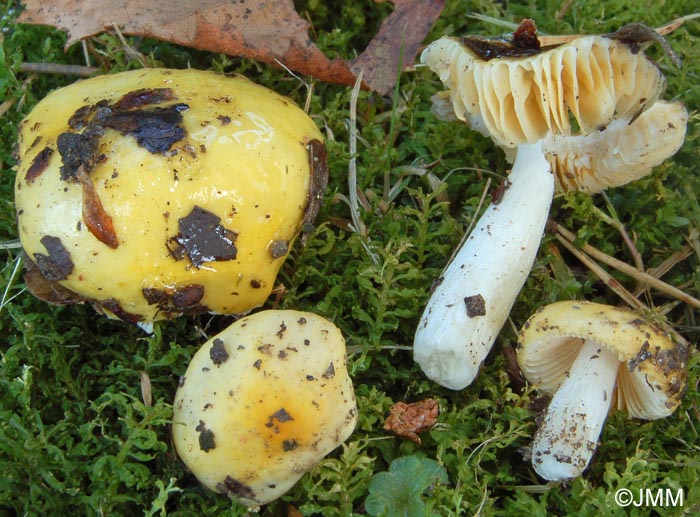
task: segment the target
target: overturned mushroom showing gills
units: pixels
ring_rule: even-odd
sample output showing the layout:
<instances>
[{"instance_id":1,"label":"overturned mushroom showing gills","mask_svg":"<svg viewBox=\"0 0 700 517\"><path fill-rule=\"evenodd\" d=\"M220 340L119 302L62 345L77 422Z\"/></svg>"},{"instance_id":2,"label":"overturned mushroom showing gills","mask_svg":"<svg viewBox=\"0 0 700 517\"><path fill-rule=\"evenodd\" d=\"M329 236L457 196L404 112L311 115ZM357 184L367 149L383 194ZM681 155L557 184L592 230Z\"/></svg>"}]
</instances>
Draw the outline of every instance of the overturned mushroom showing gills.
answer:
<instances>
[{"instance_id":1,"label":"overturned mushroom showing gills","mask_svg":"<svg viewBox=\"0 0 700 517\"><path fill-rule=\"evenodd\" d=\"M682 103L659 100L638 116L629 118L625 117L615 119L603 130L586 135L572 136L551 135L542 141L543 149L557 180L558 189L562 191L575 190L590 193L598 193L610 188L629 183L648 175L653 168L675 154L681 147L685 139L688 117L687 110Z\"/></svg>"},{"instance_id":2,"label":"overturned mushroom showing gills","mask_svg":"<svg viewBox=\"0 0 700 517\"><path fill-rule=\"evenodd\" d=\"M279 497L291 488L301 476L350 436L356 424L358 413L352 384L346 368L345 343L339 329L329 321L312 313L287 310L267 310L242 318L203 345L193 358L180 382L175 398L172 433L178 455L204 486L217 492L224 493L251 507L265 504Z\"/></svg>"},{"instance_id":3,"label":"overturned mushroom showing gills","mask_svg":"<svg viewBox=\"0 0 700 517\"><path fill-rule=\"evenodd\" d=\"M502 199L488 208L440 278L418 325L414 342L414 357L428 377L450 389L462 389L472 382L501 329L532 267L543 233L555 186L593 191L621 185L650 172L651 167L676 152L684 139L687 116L681 104L667 103L647 117L644 111L656 102L666 83L657 66L635 47L606 36L587 36L548 50L540 49L533 26L525 21L511 43L443 37L426 48L421 58L449 89L437 96L437 111L443 115L451 108L453 116L492 138L515 161ZM616 142L621 145L601 145L601 141ZM663 134L664 142L651 140Z\"/></svg>"},{"instance_id":4,"label":"overturned mushroom showing gills","mask_svg":"<svg viewBox=\"0 0 700 517\"><path fill-rule=\"evenodd\" d=\"M154 320L209 311L217 313L244 313L264 302L273 288L276 275L304 223L313 222L327 179L323 138L312 119L289 99L242 78L194 70L147 69L91 78L54 91L37 105L21 124L15 194L19 232L31 272L30 290L51 302L88 301L111 317L146 325Z\"/></svg>"},{"instance_id":5,"label":"overturned mushroom showing gills","mask_svg":"<svg viewBox=\"0 0 700 517\"><path fill-rule=\"evenodd\" d=\"M670 416L680 403L686 387L688 346L674 341L666 332L643 320L637 313L619 308L588 302L562 301L543 307L531 316L520 331L517 354L518 362L525 378L541 392L554 395L532 444L532 464L538 474L547 480L564 481L578 477L588 465L593 455L606 418L611 408L626 410L630 417L650 420Z\"/></svg>"}]
</instances>

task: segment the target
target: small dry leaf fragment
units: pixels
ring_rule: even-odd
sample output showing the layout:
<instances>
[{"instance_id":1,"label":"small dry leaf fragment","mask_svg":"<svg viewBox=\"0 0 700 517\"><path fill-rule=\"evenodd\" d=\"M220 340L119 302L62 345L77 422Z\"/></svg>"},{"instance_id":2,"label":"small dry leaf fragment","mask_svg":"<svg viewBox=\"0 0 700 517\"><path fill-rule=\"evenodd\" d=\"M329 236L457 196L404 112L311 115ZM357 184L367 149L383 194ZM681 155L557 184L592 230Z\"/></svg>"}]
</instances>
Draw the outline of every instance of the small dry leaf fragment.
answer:
<instances>
[{"instance_id":1,"label":"small dry leaf fragment","mask_svg":"<svg viewBox=\"0 0 700 517\"><path fill-rule=\"evenodd\" d=\"M83 302L83 298L71 291L61 286L59 282L55 280L49 280L39 268L38 265L25 254L23 259L25 266L24 281L28 289L32 295L46 302L56 305L64 305Z\"/></svg>"},{"instance_id":2,"label":"small dry leaf fragment","mask_svg":"<svg viewBox=\"0 0 700 517\"><path fill-rule=\"evenodd\" d=\"M57 237L46 235L39 240L48 253L48 255L41 253L34 253L34 260L39 270L47 280L52 281L64 280L74 271L74 264L70 254L61 241L61 239Z\"/></svg>"},{"instance_id":3,"label":"small dry leaf fragment","mask_svg":"<svg viewBox=\"0 0 700 517\"><path fill-rule=\"evenodd\" d=\"M45 147L34 159L31 165L27 170L25 175L25 179L27 182L31 182L43 172L47 167L50 159L54 151L51 147Z\"/></svg>"},{"instance_id":4,"label":"small dry leaf fragment","mask_svg":"<svg viewBox=\"0 0 700 517\"><path fill-rule=\"evenodd\" d=\"M19 18L20 22L53 26L68 33L67 46L115 26L124 34L150 37L202 50L245 57L276 65L280 63L292 70L332 83L352 85L361 70L366 87L383 94L389 93L394 86L401 65L413 62L420 45L442 10L445 0L392 0L395 9L383 21L375 37L358 57L349 61L328 58L309 38L309 22L296 12L292 0L231 2L223 0L204 0L197 2L174 0L164 10L160 4L143 0L125 0L118 2L106 0L59 0L49 3L38 0L26 0L24 10Z\"/></svg>"},{"instance_id":5,"label":"small dry leaf fragment","mask_svg":"<svg viewBox=\"0 0 700 517\"><path fill-rule=\"evenodd\" d=\"M181 260L186 254L195 268L201 268L204 262L234 260L237 255L237 249L235 243L237 237L236 233L220 225L221 218L215 214L199 206L195 205L187 216L179 219L179 233L171 239L173 242L171 251L176 259Z\"/></svg>"},{"instance_id":6,"label":"small dry leaf fragment","mask_svg":"<svg viewBox=\"0 0 700 517\"><path fill-rule=\"evenodd\" d=\"M77 169L76 176L82 187L82 212L83 220L91 233L100 241L112 249L118 248L119 244L119 240L116 234L112 217L108 214L103 205L91 179L82 166Z\"/></svg>"},{"instance_id":7,"label":"small dry leaf fragment","mask_svg":"<svg viewBox=\"0 0 700 517\"><path fill-rule=\"evenodd\" d=\"M471 318L476 317L482 316L486 315L486 305L485 300L481 294L475 294L477 295L468 296L464 298L466 308L467 316Z\"/></svg>"},{"instance_id":8,"label":"small dry leaf fragment","mask_svg":"<svg viewBox=\"0 0 700 517\"><path fill-rule=\"evenodd\" d=\"M410 439L416 443L420 444L421 440L418 434L429 429L435 424L439 411L438 401L434 399L425 399L414 403L397 402L390 409L390 414L385 422L384 429L391 431L400 436Z\"/></svg>"},{"instance_id":9,"label":"small dry leaf fragment","mask_svg":"<svg viewBox=\"0 0 700 517\"><path fill-rule=\"evenodd\" d=\"M534 21L530 19L524 19L515 31L511 40L486 38L479 36L466 36L461 39L462 43L469 48L483 60L486 61L496 58L502 58L507 57L514 58L530 56L541 52L541 45L536 33L536 26Z\"/></svg>"},{"instance_id":10,"label":"small dry leaf fragment","mask_svg":"<svg viewBox=\"0 0 700 517\"><path fill-rule=\"evenodd\" d=\"M140 371L140 383L142 398L145 406L148 407L152 406L152 394L151 383L149 374L145 371Z\"/></svg>"}]
</instances>

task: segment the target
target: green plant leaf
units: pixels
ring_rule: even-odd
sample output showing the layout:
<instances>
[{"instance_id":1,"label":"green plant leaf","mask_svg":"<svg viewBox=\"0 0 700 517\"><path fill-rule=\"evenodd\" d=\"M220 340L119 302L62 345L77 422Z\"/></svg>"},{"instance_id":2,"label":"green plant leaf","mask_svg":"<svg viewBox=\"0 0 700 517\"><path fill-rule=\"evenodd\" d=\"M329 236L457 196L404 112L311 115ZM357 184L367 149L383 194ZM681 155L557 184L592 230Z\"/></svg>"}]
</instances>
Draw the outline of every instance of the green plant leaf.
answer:
<instances>
[{"instance_id":1,"label":"green plant leaf","mask_svg":"<svg viewBox=\"0 0 700 517\"><path fill-rule=\"evenodd\" d=\"M394 517L395 516L418 517L426 515L426 506L422 499L423 493L434 484L448 482L448 476L446 470L435 461L421 456L413 455L399 458L391 462L388 472L381 472L374 475L369 487L369 495L365 501L365 509L369 515Z\"/></svg>"}]
</instances>

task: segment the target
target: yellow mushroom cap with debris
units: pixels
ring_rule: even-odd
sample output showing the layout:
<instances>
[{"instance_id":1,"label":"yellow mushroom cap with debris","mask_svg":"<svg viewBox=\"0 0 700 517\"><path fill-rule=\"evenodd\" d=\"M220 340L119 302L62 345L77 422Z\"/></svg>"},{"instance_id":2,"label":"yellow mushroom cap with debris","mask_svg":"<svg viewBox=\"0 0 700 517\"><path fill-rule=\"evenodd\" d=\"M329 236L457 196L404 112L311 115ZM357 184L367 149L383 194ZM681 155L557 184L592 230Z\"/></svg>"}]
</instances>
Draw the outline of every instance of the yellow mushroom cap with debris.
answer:
<instances>
[{"instance_id":1,"label":"yellow mushroom cap with debris","mask_svg":"<svg viewBox=\"0 0 700 517\"><path fill-rule=\"evenodd\" d=\"M313 221L327 180L323 138L312 119L290 100L244 78L193 70L143 69L87 79L52 92L31 111L20 127L15 197L20 238L29 263L28 284L37 296L58 304L87 300L110 316L143 324L159 319L202 312L243 313L263 303L270 294L278 270L304 223Z\"/></svg>"},{"instance_id":2,"label":"yellow mushroom cap with debris","mask_svg":"<svg viewBox=\"0 0 700 517\"><path fill-rule=\"evenodd\" d=\"M215 491L228 494L250 507L265 504L279 497L291 488L301 476L350 436L357 422L358 413L352 383L347 371L345 343L340 331L332 322L312 313L288 310L267 310L242 318L205 343L192 359L175 395L172 433L177 453L202 484Z\"/></svg>"},{"instance_id":3,"label":"yellow mushroom cap with debris","mask_svg":"<svg viewBox=\"0 0 700 517\"><path fill-rule=\"evenodd\" d=\"M519 333L517 359L525 378L540 391L554 396L533 441L532 454L533 467L543 478L561 481L577 477L588 465L609 410L615 408L626 411L631 418L657 419L669 416L678 407L685 392L687 377L687 345L676 341L666 332L645 320L637 313L620 308L584 301L561 301L542 307L530 317Z\"/></svg>"}]
</instances>

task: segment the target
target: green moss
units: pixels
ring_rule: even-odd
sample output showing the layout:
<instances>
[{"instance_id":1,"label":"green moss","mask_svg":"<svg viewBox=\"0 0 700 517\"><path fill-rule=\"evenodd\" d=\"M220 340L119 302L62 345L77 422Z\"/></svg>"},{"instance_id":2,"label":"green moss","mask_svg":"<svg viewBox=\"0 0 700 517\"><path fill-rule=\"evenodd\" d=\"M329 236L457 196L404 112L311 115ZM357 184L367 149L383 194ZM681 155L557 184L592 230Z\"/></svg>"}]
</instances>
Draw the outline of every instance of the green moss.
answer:
<instances>
[{"instance_id":1,"label":"green moss","mask_svg":"<svg viewBox=\"0 0 700 517\"><path fill-rule=\"evenodd\" d=\"M488 178L495 181L509 166L490 141L463 125L438 122L430 112L430 97L443 87L425 67L403 73L395 98L360 92L357 108L357 183L368 203L358 211L366 231L350 231L351 210L342 199L348 192L350 89L314 81L309 111L328 137L331 179L317 225L303 246L297 241L278 279L288 290L274 305L313 311L334 320L348 339L350 368L360 408L359 426L350 440L307 474L285 497L261 510L264 515L283 515L290 504L305 514L336 515L364 514L373 475L388 471L393 460L415 455L437 461L449 478L420 494L428 513L500 515L648 515L650 508L621 509L613 501L617 489L683 489L686 515L700 512L700 464L698 457L700 361L693 345L687 396L673 417L657 422L635 422L616 411L606 424L598 451L584 476L567 485L543 485L524 458L535 428L534 391L521 392L508 374L504 350L516 340L514 332L536 307L555 300L587 298L616 305L622 301L550 236L545 237L533 271L475 385L456 393L428 381L413 362L409 346L431 286L474 217ZM52 307L29 295L22 281L13 202L13 150L18 122L48 91L76 80L71 76L22 74L19 66L26 61L85 64L80 44L64 52L65 35L51 29L15 24L15 1L6 0L1 18L0 102L11 101L0 127L0 349L0 515L246 515L246 508L202 488L176 457L170 442L171 403L180 377L200 343L232 322L232 318L204 316L157 324L152 337L131 326L99 318L89 306ZM696 297L700 296L700 174L696 150L700 141L700 88L700 22L696 19L668 37L684 64L676 70L655 46L650 49L669 79L666 97L683 100L690 113L686 146L649 177L601 196L567 195L555 199L551 216L576 233L579 240L627 262L633 259L619 232L605 220L613 217L623 223L648 267L655 267L690 242L694 249L663 278ZM427 40L446 34L501 34L506 29L468 16L477 13L516 23L524 16L535 18L541 30L550 33L609 32L630 21L656 26L689 12L685 1L645 2L628 0L576 2L559 18L560 1L501 2L451 1ZM296 2L299 12L311 21L313 35L326 53L350 58L362 51L372 30L392 6L367 2ZM189 66L245 75L305 104L307 85L284 71L240 58L205 53L146 39L126 38L148 64L175 67ZM441 411L436 427L422 434L422 445L387 434L382 425L393 401L438 398ZM697 311L653 291L642 300L660 309L690 344L700 342ZM105 34L91 41L94 64L106 72L142 67L116 36ZM144 403L141 388L149 380L153 404ZM660 515L678 515L680 508L653 508ZM614 272L617 281L633 290L633 280Z\"/></svg>"}]
</instances>

